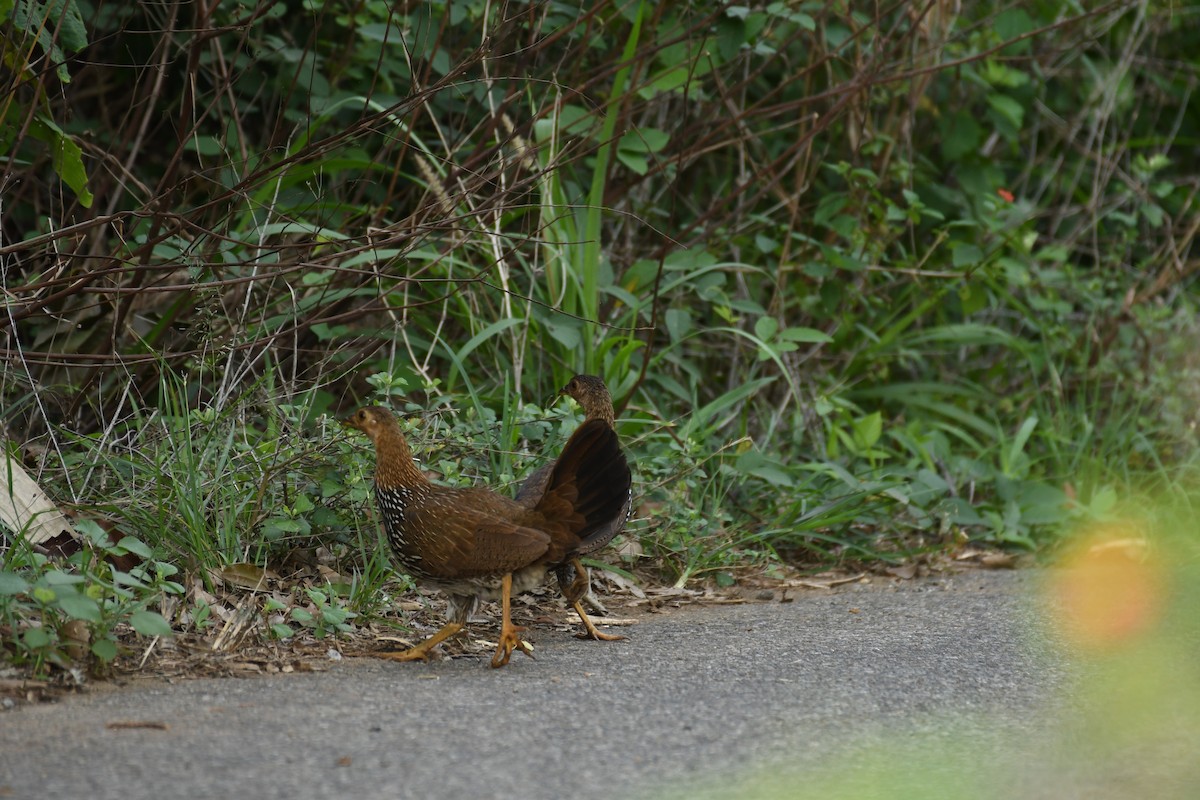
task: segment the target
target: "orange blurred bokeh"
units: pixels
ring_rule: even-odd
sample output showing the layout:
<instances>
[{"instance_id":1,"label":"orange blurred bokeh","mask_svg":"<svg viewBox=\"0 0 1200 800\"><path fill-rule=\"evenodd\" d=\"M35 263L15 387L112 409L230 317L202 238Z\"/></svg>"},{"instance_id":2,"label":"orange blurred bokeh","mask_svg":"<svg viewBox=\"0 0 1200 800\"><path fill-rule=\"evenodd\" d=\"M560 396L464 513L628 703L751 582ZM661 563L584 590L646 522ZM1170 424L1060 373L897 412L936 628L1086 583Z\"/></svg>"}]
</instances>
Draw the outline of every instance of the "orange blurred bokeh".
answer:
<instances>
[{"instance_id":1,"label":"orange blurred bokeh","mask_svg":"<svg viewBox=\"0 0 1200 800\"><path fill-rule=\"evenodd\" d=\"M1145 531L1136 523L1108 523L1083 535L1051 579L1051 599L1057 603L1065 639L1085 649L1105 650L1126 646L1152 630L1161 618L1166 603L1167 583L1166 572L1156 559Z\"/></svg>"}]
</instances>

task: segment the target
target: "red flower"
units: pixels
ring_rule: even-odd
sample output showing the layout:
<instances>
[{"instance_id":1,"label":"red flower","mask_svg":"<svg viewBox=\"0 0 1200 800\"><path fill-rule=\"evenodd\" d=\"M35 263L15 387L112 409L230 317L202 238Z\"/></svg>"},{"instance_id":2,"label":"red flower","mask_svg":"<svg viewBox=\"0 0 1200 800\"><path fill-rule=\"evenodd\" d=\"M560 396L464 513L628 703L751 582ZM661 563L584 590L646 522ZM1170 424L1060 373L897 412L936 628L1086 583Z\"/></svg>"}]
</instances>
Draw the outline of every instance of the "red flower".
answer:
<instances>
[{"instance_id":1,"label":"red flower","mask_svg":"<svg viewBox=\"0 0 1200 800\"><path fill-rule=\"evenodd\" d=\"M997 195L1007 202L1010 203L1014 202L1015 198L1014 194L1003 187L997 190Z\"/></svg>"}]
</instances>

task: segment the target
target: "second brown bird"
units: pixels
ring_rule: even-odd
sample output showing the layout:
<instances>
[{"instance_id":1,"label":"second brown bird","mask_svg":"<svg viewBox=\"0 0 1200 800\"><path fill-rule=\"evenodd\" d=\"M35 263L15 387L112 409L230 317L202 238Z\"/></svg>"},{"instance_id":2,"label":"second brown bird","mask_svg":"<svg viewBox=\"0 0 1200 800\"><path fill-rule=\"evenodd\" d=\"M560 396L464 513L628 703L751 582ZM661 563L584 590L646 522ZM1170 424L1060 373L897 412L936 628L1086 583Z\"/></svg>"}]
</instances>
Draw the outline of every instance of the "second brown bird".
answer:
<instances>
[{"instance_id":1,"label":"second brown bird","mask_svg":"<svg viewBox=\"0 0 1200 800\"><path fill-rule=\"evenodd\" d=\"M621 635L601 633L583 609L583 601L590 591L590 575L579 557L603 548L623 529L630 512L632 497L628 492L624 503L605 524L598 526L566 560L553 566L562 593L579 616L585 630L579 637L608 641L624 639ZM599 421L615 432L615 412L610 392L602 379L593 375L580 374L575 376L559 391L558 396L568 396L576 400L585 413L584 426ZM526 507L533 508L543 499L549 487L551 476L559 464L555 461L543 466L531 474L518 490L517 501Z\"/></svg>"}]
</instances>

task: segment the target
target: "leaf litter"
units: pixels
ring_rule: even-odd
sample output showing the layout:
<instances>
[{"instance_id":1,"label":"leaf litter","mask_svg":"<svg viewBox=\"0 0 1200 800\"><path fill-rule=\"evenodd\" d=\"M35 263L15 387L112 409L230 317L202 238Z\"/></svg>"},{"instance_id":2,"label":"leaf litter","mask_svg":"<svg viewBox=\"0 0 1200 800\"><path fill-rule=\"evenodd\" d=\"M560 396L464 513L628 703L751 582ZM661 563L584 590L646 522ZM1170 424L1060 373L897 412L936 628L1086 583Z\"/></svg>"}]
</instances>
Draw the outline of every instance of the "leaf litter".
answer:
<instances>
[{"instance_id":1,"label":"leaf litter","mask_svg":"<svg viewBox=\"0 0 1200 800\"><path fill-rule=\"evenodd\" d=\"M331 597L330 584L350 585L351 579L324 564L309 564L288 575L258 565L242 563L186 579L184 597L164 597L161 611L177 628L173 636L141 637L127 624L115 628L121 652L105 671L89 676L81 669L56 670L49 678L33 681L11 666L0 669L0 710L19 702L50 701L63 694L87 689L90 677L122 684L146 678L172 681L205 677L240 677L322 671L346 658L363 657L412 646L440 627L445 619L445 600L436 591L407 591L409 584L400 580L384 585L385 605L342 631L293 626L294 635L282 639L271 631L301 609L315 619L321 613L307 592L318 589ZM816 572L778 563L725 568L722 573L735 577L731 586L711 575L701 576L680 587L660 584L661 574L641 570L635 579L621 573L592 569L592 585L603 598L602 613L592 618L599 626L626 627L638 624L640 615L670 612L691 605L720 605L793 601L795 591L831 592L856 584L903 582L933 574L1020 566L1019 559L998 551L965 549L957 553L918 557L905 563L864 570L828 569ZM580 623L552 583L514 599L514 622L535 626L560 631L577 631ZM498 604L484 604L466 633L450 638L435 651L435 658L489 657L496 644L488 635L499 624Z\"/></svg>"}]
</instances>

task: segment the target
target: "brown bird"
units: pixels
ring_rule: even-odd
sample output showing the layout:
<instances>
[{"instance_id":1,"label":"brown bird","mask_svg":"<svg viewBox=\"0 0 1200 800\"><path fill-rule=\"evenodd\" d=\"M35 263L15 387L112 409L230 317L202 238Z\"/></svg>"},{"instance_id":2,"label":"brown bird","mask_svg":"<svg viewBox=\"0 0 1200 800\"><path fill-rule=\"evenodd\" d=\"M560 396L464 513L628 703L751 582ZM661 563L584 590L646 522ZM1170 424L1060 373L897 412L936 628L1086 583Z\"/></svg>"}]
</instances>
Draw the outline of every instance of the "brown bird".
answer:
<instances>
[{"instance_id":1,"label":"brown bird","mask_svg":"<svg viewBox=\"0 0 1200 800\"><path fill-rule=\"evenodd\" d=\"M550 566L562 564L586 549L594 536L606 532L629 497L630 471L613 430L601 421L586 422L571 436L549 475L544 495L534 504L522 504L483 488L449 488L432 484L415 465L412 453L394 415L383 407L365 407L343 422L370 437L376 450L375 494L387 538L401 568L417 580L445 592L449 601L448 622L430 638L407 650L379 655L399 661L424 660L435 646L462 629L482 599L501 599L502 623L499 643L491 663L494 668L507 664L513 650L532 651L510 619L510 595L542 585Z\"/></svg>"},{"instance_id":2,"label":"brown bird","mask_svg":"<svg viewBox=\"0 0 1200 800\"><path fill-rule=\"evenodd\" d=\"M563 595L579 615L585 630L578 637L609 641L625 639L621 635L601 633L584 611L582 602L591 593L590 576L579 556L597 551L607 545L623 528L629 516L632 496L628 494L620 509L603 525L598 528L565 562L553 566ZM570 396L578 402L585 414L585 425L598 420L615 432L615 413L611 396L603 380L595 376L582 374L574 376L556 396ZM541 501L550 484L550 478L557 465L557 461L543 466L530 475L518 490L516 501L532 509Z\"/></svg>"}]
</instances>

